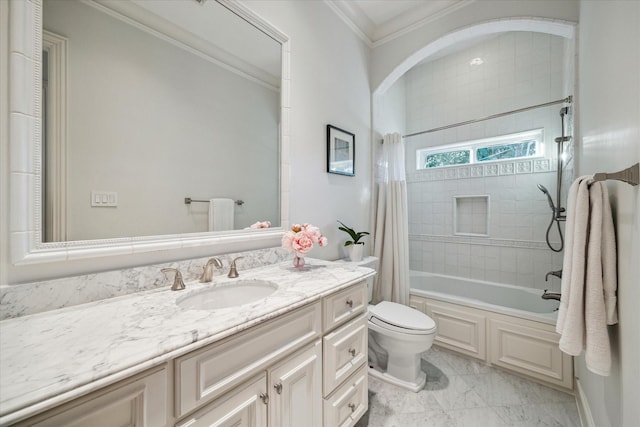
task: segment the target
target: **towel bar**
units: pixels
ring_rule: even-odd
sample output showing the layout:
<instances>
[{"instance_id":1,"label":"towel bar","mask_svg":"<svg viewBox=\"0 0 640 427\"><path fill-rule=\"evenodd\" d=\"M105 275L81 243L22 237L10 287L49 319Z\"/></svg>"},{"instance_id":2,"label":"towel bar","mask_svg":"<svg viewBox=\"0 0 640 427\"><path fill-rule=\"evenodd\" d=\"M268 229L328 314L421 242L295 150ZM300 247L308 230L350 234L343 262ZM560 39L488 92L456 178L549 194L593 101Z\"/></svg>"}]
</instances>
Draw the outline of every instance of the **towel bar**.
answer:
<instances>
[{"instance_id":1,"label":"towel bar","mask_svg":"<svg viewBox=\"0 0 640 427\"><path fill-rule=\"evenodd\" d=\"M612 179L622 181L634 186L639 185L640 171L640 163L637 163L632 166L623 170L613 173L598 173L594 174L593 179L595 181L603 181Z\"/></svg>"},{"instance_id":2,"label":"towel bar","mask_svg":"<svg viewBox=\"0 0 640 427\"><path fill-rule=\"evenodd\" d=\"M184 203L188 205L192 203L209 203L209 200L203 200L193 199L189 197L185 197L184 202ZM234 201L236 205L241 206L245 203L244 201L239 199Z\"/></svg>"}]
</instances>

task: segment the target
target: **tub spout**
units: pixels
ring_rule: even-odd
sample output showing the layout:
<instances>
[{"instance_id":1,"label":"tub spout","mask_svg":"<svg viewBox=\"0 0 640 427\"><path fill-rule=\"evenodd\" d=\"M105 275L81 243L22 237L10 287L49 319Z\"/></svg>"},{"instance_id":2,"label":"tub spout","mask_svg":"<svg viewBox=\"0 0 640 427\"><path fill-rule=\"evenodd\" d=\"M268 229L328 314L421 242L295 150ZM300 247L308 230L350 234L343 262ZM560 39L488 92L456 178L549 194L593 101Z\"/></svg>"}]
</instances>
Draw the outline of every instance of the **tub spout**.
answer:
<instances>
[{"instance_id":1,"label":"tub spout","mask_svg":"<svg viewBox=\"0 0 640 427\"><path fill-rule=\"evenodd\" d=\"M549 276L551 275L557 277L561 279L562 277L562 270L557 270L559 271L551 271L547 273L545 277L545 281L548 281Z\"/></svg>"},{"instance_id":2,"label":"tub spout","mask_svg":"<svg viewBox=\"0 0 640 427\"><path fill-rule=\"evenodd\" d=\"M546 300L551 299L560 301L561 299L561 293L555 292L547 292L549 291L545 289L543 294L542 294L541 298Z\"/></svg>"}]
</instances>

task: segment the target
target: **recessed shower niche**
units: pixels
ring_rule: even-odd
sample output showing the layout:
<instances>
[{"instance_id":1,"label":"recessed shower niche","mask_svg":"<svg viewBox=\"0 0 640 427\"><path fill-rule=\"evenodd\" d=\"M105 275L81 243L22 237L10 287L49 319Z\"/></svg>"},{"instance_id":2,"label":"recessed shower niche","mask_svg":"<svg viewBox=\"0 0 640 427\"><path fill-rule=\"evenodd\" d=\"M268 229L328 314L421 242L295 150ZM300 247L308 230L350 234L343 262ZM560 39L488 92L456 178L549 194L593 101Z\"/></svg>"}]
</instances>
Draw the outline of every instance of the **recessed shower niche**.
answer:
<instances>
[{"instance_id":1,"label":"recessed shower niche","mask_svg":"<svg viewBox=\"0 0 640 427\"><path fill-rule=\"evenodd\" d=\"M454 235L483 236L488 237L489 223L489 195L475 195L471 196L453 196L453 213Z\"/></svg>"}]
</instances>

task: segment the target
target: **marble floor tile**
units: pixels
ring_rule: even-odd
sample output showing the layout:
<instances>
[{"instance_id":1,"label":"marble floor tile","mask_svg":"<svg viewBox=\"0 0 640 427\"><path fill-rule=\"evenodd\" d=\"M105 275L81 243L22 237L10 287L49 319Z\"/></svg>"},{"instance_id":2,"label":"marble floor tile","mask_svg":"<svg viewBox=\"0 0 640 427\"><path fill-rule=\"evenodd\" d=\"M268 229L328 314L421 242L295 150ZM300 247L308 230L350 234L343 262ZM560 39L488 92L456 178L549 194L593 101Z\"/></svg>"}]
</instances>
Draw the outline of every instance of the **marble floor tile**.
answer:
<instances>
[{"instance_id":1,"label":"marble floor tile","mask_svg":"<svg viewBox=\"0 0 640 427\"><path fill-rule=\"evenodd\" d=\"M506 423L493 408L487 407L483 407L479 408L471 408L451 411L447 412L452 421L452 425L458 427L511 427L511 425ZM424 424L425 427L430 424Z\"/></svg>"},{"instance_id":2,"label":"marble floor tile","mask_svg":"<svg viewBox=\"0 0 640 427\"><path fill-rule=\"evenodd\" d=\"M433 347L423 355L422 368L427 375L427 384L423 390L414 393L369 377L369 410L355 427L513 427L581 427L574 396L547 387L454 353Z\"/></svg>"}]
</instances>

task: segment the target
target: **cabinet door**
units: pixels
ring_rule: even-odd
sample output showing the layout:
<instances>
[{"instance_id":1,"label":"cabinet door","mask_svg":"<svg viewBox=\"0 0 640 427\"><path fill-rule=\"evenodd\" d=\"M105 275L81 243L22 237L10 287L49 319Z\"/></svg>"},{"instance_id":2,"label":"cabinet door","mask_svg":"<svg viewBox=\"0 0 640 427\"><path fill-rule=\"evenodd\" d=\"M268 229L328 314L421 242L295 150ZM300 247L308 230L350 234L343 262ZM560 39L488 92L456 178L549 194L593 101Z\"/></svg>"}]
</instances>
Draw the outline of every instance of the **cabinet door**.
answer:
<instances>
[{"instance_id":1,"label":"cabinet door","mask_svg":"<svg viewBox=\"0 0 640 427\"><path fill-rule=\"evenodd\" d=\"M157 427L166 425L167 397L167 370L163 368L136 377L79 399L26 421L18 425L45 427L71 426L76 427L105 427L116 426L139 427Z\"/></svg>"},{"instance_id":2,"label":"cabinet door","mask_svg":"<svg viewBox=\"0 0 640 427\"><path fill-rule=\"evenodd\" d=\"M289 357L269 371L269 387L271 399L270 406L270 427L321 427L322 423L322 380L322 346L319 340L312 345Z\"/></svg>"},{"instance_id":3,"label":"cabinet door","mask_svg":"<svg viewBox=\"0 0 640 427\"><path fill-rule=\"evenodd\" d=\"M225 394L220 398L176 424L177 427L267 427L267 409L268 397L266 397L266 375L263 374Z\"/></svg>"}]
</instances>

